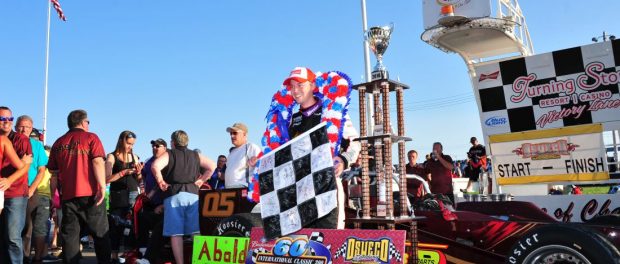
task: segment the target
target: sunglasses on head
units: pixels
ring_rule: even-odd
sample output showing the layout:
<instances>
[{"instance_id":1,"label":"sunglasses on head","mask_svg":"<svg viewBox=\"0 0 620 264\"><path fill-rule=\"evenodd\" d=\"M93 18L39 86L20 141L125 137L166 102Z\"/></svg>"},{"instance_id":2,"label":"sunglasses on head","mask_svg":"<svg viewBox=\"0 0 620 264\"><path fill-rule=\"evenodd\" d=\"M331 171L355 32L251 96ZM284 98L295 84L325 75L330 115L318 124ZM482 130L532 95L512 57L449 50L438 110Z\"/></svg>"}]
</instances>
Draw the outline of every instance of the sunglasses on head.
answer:
<instances>
[{"instance_id":1,"label":"sunglasses on head","mask_svg":"<svg viewBox=\"0 0 620 264\"><path fill-rule=\"evenodd\" d=\"M126 136L126 139L132 138L136 138L136 136L133 132L129 132Z\"/></svg>"},{"instance_id":2,"label":"sunglasses on head","mask_svg":"<svg viewBox=\"0 0 620 264\"><path fill-rule=\"evenodd\" d=\"M10 116L0 116L0 121L7 121L12 122L14 119L14 117Z\"/></svg>"}]
</instances>

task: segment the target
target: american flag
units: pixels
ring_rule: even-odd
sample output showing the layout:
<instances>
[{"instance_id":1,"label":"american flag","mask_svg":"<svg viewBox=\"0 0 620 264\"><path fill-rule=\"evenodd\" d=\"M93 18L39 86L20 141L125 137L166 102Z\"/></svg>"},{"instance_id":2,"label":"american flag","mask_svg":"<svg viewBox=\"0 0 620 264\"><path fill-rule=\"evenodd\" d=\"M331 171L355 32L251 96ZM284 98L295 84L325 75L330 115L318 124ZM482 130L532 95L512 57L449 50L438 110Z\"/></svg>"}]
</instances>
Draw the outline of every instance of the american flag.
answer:
<instances>
[{"instance_id":1,"label":"american flag","mask_svg":"<svg viewBox=\"0 0 620 264\"><path fill-rule=\"evenodd\" d=\"M50 0L53 5L55 10L57 11L58 15L61 20L66 21L66 18L58 0Z\"/></svg>"}]
</instances>

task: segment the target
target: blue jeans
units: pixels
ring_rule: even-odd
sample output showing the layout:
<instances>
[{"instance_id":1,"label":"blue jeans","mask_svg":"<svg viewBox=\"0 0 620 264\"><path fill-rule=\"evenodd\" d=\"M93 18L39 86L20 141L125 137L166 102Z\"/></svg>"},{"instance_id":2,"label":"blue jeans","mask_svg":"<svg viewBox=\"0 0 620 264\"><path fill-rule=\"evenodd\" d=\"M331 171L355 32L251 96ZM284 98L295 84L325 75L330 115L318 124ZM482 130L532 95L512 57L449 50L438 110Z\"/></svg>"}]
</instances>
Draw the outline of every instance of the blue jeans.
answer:
<instances>
[{"instance_id":1,"label":"blue jeans","mask_svg":"<svg viewBox=\"0 0 620 264\"><path fill-rule=\"evenodd\" d=\"M4 263L23 264L23 252L22 231L25 225L26 211L28 201L28 197L16 197L14 198L6 198L4 202L4 207L1 218L1 224L3 233L2 236L2 242L0 247L6 257L0 262Z\"/></svg>"}]
</instances>

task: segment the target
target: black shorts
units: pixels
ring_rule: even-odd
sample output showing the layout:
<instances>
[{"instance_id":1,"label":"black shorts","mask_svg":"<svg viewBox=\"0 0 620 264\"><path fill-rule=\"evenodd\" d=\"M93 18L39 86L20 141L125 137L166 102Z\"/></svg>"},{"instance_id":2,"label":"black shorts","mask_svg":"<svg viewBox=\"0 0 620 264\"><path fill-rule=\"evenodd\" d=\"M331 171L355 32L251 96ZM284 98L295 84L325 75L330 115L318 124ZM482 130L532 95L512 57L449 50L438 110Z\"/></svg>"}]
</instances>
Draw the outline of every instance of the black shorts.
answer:
<instances>
[{"instance_id":1,"label":"black shorts","mask_svg":"<svg viewBox=\"0 0 620 264\"><path fill-rule=\"evenodd\" d=\"M471 166L467 166L465 169L465 175L469 180L473 182L477 182L479 179L480 173L482 173L482 171L481 167L477 168L472 168Z\"/></svg>"}]
</instances>

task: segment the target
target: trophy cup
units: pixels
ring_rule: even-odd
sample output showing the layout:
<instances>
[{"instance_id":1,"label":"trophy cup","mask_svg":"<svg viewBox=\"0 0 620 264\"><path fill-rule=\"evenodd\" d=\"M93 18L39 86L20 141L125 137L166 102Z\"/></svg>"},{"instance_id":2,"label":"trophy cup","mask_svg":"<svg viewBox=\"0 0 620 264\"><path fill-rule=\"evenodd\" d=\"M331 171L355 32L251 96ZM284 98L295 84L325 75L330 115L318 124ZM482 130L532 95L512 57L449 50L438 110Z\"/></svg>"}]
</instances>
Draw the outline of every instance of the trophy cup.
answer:
<instances>
[{"instance_id":1,"label":"trophy cup","mask_svg":"<svg viewBox=\"0 0 620 264\"><path fill-rule=\"evenodd\" d=\"M367 35L367 39L371 48L377 59L377 63L373 71L371 76L371 80L389 79L389 76L385 66L383 65L382 60L383 55L387 49L389 44L390 37L394 27L393 23L388 26L376 27L372 27L368 30Z\"/></svg>"}]
</instances>

